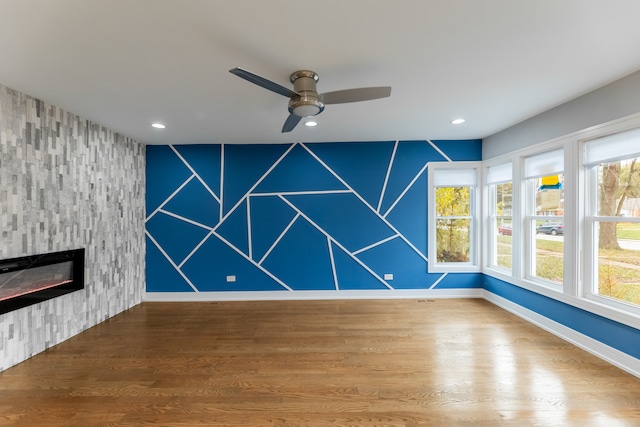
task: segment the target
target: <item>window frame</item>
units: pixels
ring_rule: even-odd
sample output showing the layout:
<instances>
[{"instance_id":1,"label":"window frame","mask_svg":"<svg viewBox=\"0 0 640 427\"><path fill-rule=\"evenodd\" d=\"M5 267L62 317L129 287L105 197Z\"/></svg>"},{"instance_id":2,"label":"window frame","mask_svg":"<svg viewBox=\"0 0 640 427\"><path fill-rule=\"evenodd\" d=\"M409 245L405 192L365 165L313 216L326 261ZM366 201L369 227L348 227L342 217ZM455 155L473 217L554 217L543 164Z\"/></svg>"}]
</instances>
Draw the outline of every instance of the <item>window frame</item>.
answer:
<instances>
[{"instance_id":1,"label":"window frame","mask_svg":"<svg viewBox=\"0 0 640 427\"><path fill-rule=\"evenodd\" d=\"M481 272L482 258L480 249L482 200L480 173L482 162L428 162L428 200L432 201L428 207L428 235L433 238L428 238L428 273ZM469 262L437 262L436 219L436 188L445 186L435 186L437 171L451 171L453 170L474 170L475 184L470 186L470 230L469 234L470 244Z\"/></svg>"},{"instance_id":2,"label":"window frame","mask_svg":"<svg viewBox=\"0 0 640 427\"><path fill-rule=\"evenodd\" d=\"M513 163L510 159L509 161L486 165L484 176L485 176L483 188L485 189L484 198L487 211L485 215L486 218L484 232L486 247L483 252L488 254L485 258L485 268L491 269L508 276L513 276L514 258L514 240L519 230L514 214L516 209L515 196L515 184L513 178ZM505 268L493 262L497 259L498 246L497 248L498 228L498 219L510 218L511 224L511 237L512 241L511 246L511 268ZM497 185L511 183L512 189L511 215L498 215L496 210L497 204ZM509 169L508 174L504 171L496 178L491 178L492 170Z\"/></svg>"},{"instance_id":3,"label":"window frame","mask_svg":"<svg viewBox=\"0 0 640 427\"><path fill-rule=\"evenodd\" d=\"M565 238L563 232L563 282L559 283L548 280L536 275L537 263L537 243L538 237L536 223L539 221L543 221L551 219L565 224L566 220L566 215L540 215L536 213L536 207L535 202L538 190L536 181L543 176L530 176L524 175L522 178L522 184L524 188L525 199L523 205L525 208L522 218L524 225L522 229L524 240L526 244L523 251L525 255L525 261L522 267L523 275L523 279L557 291L562 291L566 281L564 273L564 261L567 257L567 252L564 243ZM564 170L552 172L565 175ZM563 195L567 189L563 188ZM525 159L533 156L528 156L523 159Z\"/></svg>"},{"instance_id":4,"label":"window frame","mask_svg":"<svg viewBox=\"0 0 640 427\"><path fill-rule=\"evenodd\" d=\"M640 317L640 305L630 303L598 293L599 281L599 244L596 229L597 224L605 222L613 223L628 222L640 224L640 218L632 217L625 217L623 221L621 217L600 215L598 211L599 186L598 179L598 165L604 163L608 163L640 157L640 149L629 149L625 155L608 158L603 158L599 161L589 160L588 145L593 142L629 132L640 133L640 122L634 126L626 129L616 130L579 141L581 156L581 162L579 171L584 185L583 208L583 227L582 231L585 243L584 247L582 275L584 279L579 290L579 296L598 305L611 308L617 311L624 312Z\"/></svg>"}]
</instances>

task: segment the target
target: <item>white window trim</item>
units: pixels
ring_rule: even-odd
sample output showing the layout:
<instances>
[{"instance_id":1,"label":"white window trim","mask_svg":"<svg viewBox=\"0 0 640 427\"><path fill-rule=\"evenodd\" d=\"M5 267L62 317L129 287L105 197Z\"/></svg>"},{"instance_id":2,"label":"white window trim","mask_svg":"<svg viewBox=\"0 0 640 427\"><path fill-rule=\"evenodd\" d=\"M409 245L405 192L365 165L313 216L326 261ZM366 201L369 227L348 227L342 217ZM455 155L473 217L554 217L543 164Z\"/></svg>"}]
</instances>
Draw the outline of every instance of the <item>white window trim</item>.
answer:
<instances>
[{"instance_id":1,"label":"white window trim","mask_svg":"<svg viewBox=\"0 0 640 427\"><path fill-rule=\"evenodd\" d=\"M601 222L623 222L640 223L640 218L627 217L623 219L619 217L597 215L597 198L593 197L598 185L597 180L597 163L588 166L580 164L580 174L585 190L581 201L583 206L582 213L583 223L582 234L585 242L595 242L596 238L595 231L595 224ZM595 290L598 279L598 269L599 261L596 255L595 245L586 247L592 249L583 253L583 268L581 272L584 279L576 292L577 296L604 306L609 306L617 310L633 313L640 318L640 307L599 294ZM589 141L583 139L580 143L580 152L584 154L585 164L587 156L586 148ZM638 157L638 149L634 146L629 152L628 156ZM612 162L620 159L613 158L603 160L603 162ZM603 134L602 137L590 138L588 140L606 138L608 134ZM640 122L636 129L636 133L640 133Z\"/></svg>"},{"instance_id":2,"label":"white window trim","mask_svg":"<svg viewBox=\"0 0 640 427\"><path fill-rule=\"evenodd\" d=\"M428 232L430 237L428 240L428 252L429 256L428 269L428 273L440 273L444 272L448 273L465 272L481 272L482 258L480 249L482 201L482 183L480 177L480 173L482 162L429 162L427 166L428 170L428 200L430 201L428 211ZM471 198L471 223L470 246L470 262L462 263L451 263L437 262L436 232L435 193L435 175L437 170L468 170L471 169L475 170L475 178L476 184L472 187Z\"/></svg>"},{"instance_id":3,"label":"white window trim","mask_svg":"<svg viewBox=\"0 0 640 427\"><path fill-rule=\"evenodd\" d=\"M564 148L565 202L565 218L567 217L567 209L571 209L568 205L567 200L573 197L569 185L573 185L571 180L567 181L567 171L574 169L573 163L575 163L567 151L570 146L575 143L575 137L565 136L518 150L483 162L486 167L492 166L511 161L513 165L512 181L513 185L512 240L512 267L511 274L503 269L498 269L484 262L482 272L488 275L538 293L555 298L563 293L563 285L528 276L531 253L531 242L535 235L527 230L528 225L526 204L529 203L526 185L527 181L524 171L526 158ZM569 277L574 277L571 272L575 267L574 261L565 256L564 270L564 282L567 283ZM484 225L490 221L488 208L486 209L482 219ZM566 248L567 238L567 224L565 219L565 255L569 253ZM488 184L483 183L485 197L488 196ZM489 250L489 243L485 241L485 250ZM485 167L485 182L487 172Z\"/></svg>"},{"instance_id":4,"label":"white window trim","mask_svg":"<svg viewBox=\"0 0 640 427\"><path fill-rule=\"evenodd\" d=\"M513 177L513 164L511 160L505 162L487 163L483 166L482 196L483 202L482 218L484 219L482 233L483 248L482 253L488 255L484 257L483 268L493 270L501 274L512 278L514 252L513 241L515 233L513 228L517 228L515 212L516 204L515 187ZM512 213L511 217L512 233L512 269L504 268L492 263L494 256L497 252L497 248L494 244L494 233L497 233L496 226L493 220L498 217L495 213L495 206L497 202L493 191L491 191L491 186L512 182ZM495 180L490 180L492 167L498 176Z\"/></svg>"}]
</instances>

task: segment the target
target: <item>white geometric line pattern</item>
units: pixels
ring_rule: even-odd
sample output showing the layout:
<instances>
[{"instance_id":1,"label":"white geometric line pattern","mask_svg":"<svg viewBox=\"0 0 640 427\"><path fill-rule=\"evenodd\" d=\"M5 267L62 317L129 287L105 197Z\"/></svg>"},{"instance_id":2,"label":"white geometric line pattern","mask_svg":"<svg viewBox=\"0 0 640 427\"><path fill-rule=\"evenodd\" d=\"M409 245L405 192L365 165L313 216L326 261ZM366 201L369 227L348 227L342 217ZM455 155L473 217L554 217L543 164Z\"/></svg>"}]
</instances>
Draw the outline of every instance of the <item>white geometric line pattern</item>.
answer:
<instances>
[{"instance_id":1,"label":"white geometric line pattern","mask_svg":"<svg viewBox=\"0 0 640 427\"><path fill-rule=\"evenodd\" d=\"M446 277L448 273L444 273L428 288L430 289L434 289L440 281Z\"/></svg>"},{"instance_id":2,"label":"white geometric line pattern","mask_svg":"<svg viewBox=\"0 0 640 427\"><path fill-rule=\"evenodd\" d=\"M330 150L340 153L340 144L325 150L328 145L299 143L265 149L276 159L267 163L255 156L251 161L265 172L256 169L258 178L242 185L242 156L252 156L251 147L207 146L219 152L220 161L211 162L210 171L220 170L219 182L212 186L198 173L203 164L192 165L180 146L168 146L170 151L162 152L165 157L175 156L189 171L177 182L156 184L175 187L161 204L146 218L146 235L159 255L149 254L148 268L164 261L170 266L163 270L168 277L174 272L175 276L148 281L148 291L171 289L171 280L182 280L195 292L214 290L278 290L327 289L326 280L332 280L331 289L434 289L447 275L428 275L426 247L421 252L412 239L425 246L426 226L425 196L427 163L438 156L444 161L453 161L432 141L388 142L388 150L369 150L365 144L350 147L349 154L362 151L363 157L347 163L340 157L341 171L348 165L351 178L341 176L329 163L337 161ZM376 187L365 188L373 206L348 181L355 176L362 176L372 173L371 185L379 185L374 200L370 191ZM402 234L393 222L406 218L408 213L414 222L402 228L412 236ZM225 273L238 276L238 283L225 284L216 278ZM415 162L416 148L432 153L419 164ZM236 193L233 205L225 214L225 196ZM395 287L381 277L387 273L395 273ZM203 193L211 196L212 202L202 203ZM399 209L401 213L393 220L390 215ZM363 189L363 180L359 178L357 188ZM216 212L201 212L215 206ZM367 169L377 164L375 171ZM377 160L366 160L377 155Z\"/></svg>"},{"instance_id":3,"label":"white geometric line pattern","mask_svg":"<svg viewBox=\"0 0 640 427\"><path fill-rule=\"evenodd\" d=\"M219 192L220 196L219 213L219 223L221 223L223 219L223 205L222 201L224 197L224 176L225 170L224 166L225 152L225 145L221 143L220 164L220 187Z\"/></svg>"},{"instance_id":4,"label":"white geometric line pattern","mask_svg":"<svg viewBox=\"0 0 640 427\"><path fill-rule=\"evenodd\" d=\"M214 235L226 244L249 262L261 270L270 277L277 282L284 288L290 291L293 290L274 275L273 275L267 270L250 258L223 237L214 231L212 231L212 235Z\"/></svg>"},{"instance_id":5,"label":"white geometric line pattern","mask_svg":"<svg viewBox=\"0 0 640 427\"><path fill-rule=\"evenodd\" d=\"M174 263L164 250L155 240L148 231L144 231L146 235L151 241L165 257L184 279L195 292L199 292L199 291L191 282L187 276L182 273L181 269Z\"/></svg>"},{"instance_id":6,"label":"white geometric line pattern","mask_svg":"<svg viewBox=\"0 0 640 427\"><path fill-rule=\"evenodd\" d=\"M371 206L365 199L352 188L338 175L319 158L303 144L301 144L309 153L317 159L320 163L349 189L358 199L384 222L388 226L396 233L420 256L426 261L428 262L428 258L417 249L410 241L400 234L398 230L390 223L386 220L386 216L392 209L398 201L408 190L425 170L427 165L425 164L423 168L404 190L399 198L395 201L393 205L384 216L381 216L378 211Z\"/></svg>"},{"instance_id":7,"label":"white geometric line pattern","mask_svg":"<svg viewBox=\"0 0 640 427\"><path fill-rule=\"evenodd\" d=\"M415 182L426 170L428 166L429 165L424 165L424 167L417 173L413 179L409 184L401 193L388 209L382 216L382 218L386 218L389 214L395 207L402 198L403 198L407 191L409 191Z\"/></svg>"},{"instance_id":8,"label":"white geometric line pattern","mask_svg":"<svg viewBox=\"0 0 640 427\"><path fill-rule=\"evenodd\" d=\"M177 150L174 146L169 146L177 156L185 165L199 181L212 196L218 203L221 203L221 200L208 185L196 172L193 168L184 158Z\"/></svg>"},{"instance_id":9,"label":"white geometric line pattern","mask_svg":"<svg viewBox=\"0 0 640 427\"><path fill-rule=\"evenodd\" d=\"M352 255L356 255L360 253L364 252L377 246L387 242L398 237L401 237L397 234L381 240L370 245L364 247L360 249L356 250L351 253Z\"/></svg>"},{"instance_id":10,"label":"white geometric line pattern","mask_svg":"<svg viewBox=\"0 0 640 427\"><path fill-rule=\"evenodd\" d=\"M394 160L396 154L399 141L396 141L393 148L392 154L390 158L382 189L376 211L379 213L380 212L382 203L384 198L385 192L393 164Z\"/></svg>"},{"instance_id":11,"label":"white geometric line pattern","mask_svg":"<svg viewBox=\"0 0 640 427\"><path fill-rule=\"evenodd\" d=\"M253 259L252 241L251 230L252 232L251 221L251 208L250 210L251 204L251 198L247 196L246 202L247 200L246 207L247 226L248 254L248 258Z\"/></svg>"},{"instance_id":12,"label":"white geometric line pattern","mask_svg":"<svg viewBox=\"0 0 640 427\"><path fill-rule=\"evenodd\" d=\"M145 222L152 218L155 214L159 211L177 195L191 180L195 178L195 174L193 175L192 175L187 179L168 197L149 215L146 217Z\"/></svg>"},{"instance_id":13,"label":"white geometric line pattern","mask_svg":"<svg viewBox=\"0 0 640 427\"><path fill-rule=\"evenodd\" d=\"M427 139L426 141L441 155L445 158L447 162L452 162L452 159L448 156L434 143L431 140Z\"/></svg>"},{"instance_id":14,"label":"white geometric line pattern","mask_svg":"<svg viewBox=\"0 0 640 427\"><path fill-rule=\"evenodd\" d=\"M294 217L269 248L260 260L258 264L262 264L267 257L293 225L300 216L300 213L297 213L295 217Z\"/></svg>"},{"instance_id":15,"label":"white geometric line pattern","mask_svg":"<svg viewBox=\"0 0 640 427\"><path fill-rule=\"evenodd\" d=\"M182 269L183 265L191 259L191 258L197 251L207 240L210 236L213 231L212 229L210 233L209 233L199 242L194 247L189 253L180 263L178 266L178 268Z\"/></svg>"},{"instance_id":16,"label":"white geometric line pattern","mask_svg":"<svg viewBox=\"0 0 640 427\"><path fill-rule=\"evenodd\" d=\"M180 220L185 222L210 231L213 231L215 228L206 225L185 217L161 208L160 208L155 212L158 213L162 213Z\"/></svg>"},{"instance_id":17,"label":"white geometric line pattern","mask_svg":"<svg viewBox=\"0 0 640 427\"><path fill-rule=\"evenodd\" d=\"M229 211L226 215L222 217L220 223L224 222L226 218L234 212L248 197L255 189L283 159L287 156L290 151L294 148L295 144L292 144L290 148L283 154L280 157L262 176L261 178L257 180L253 186L247 191ZM222 177L221 180L222 183Z\"/></svg>"},{"instance_id":18,"label":"white geometric line pattern","mask_svg":"<svg viewBox=\"0 0 640 427\"><path fill-rule=\"evenodd\" d=\"M308 221L312 225L318 230L326 236L330 243L333 243L352 257L353 260L359 264L373 275L377 279L389 289L394 289L387 282L374 272L365 264L347 250L341 243L334 239L324 230L319 226L310 218L303 213L299 211L297 207L290 202L285 198L281 196L282 200L289 205L298 212L298 214Z\"/></svg>"},{"instance_id":19,"label":"white geometric line pattern","mask_svg":"<svg viewBox=\"0 0 640 427\"><path fill-rule=\"evenodd\" d=\"M331 238L327 236L327 244L329 252L331 267L335 289L335 290L339 290L339 284L337 274L332 246L332 242Z\"/></svg>"}]
</instances>

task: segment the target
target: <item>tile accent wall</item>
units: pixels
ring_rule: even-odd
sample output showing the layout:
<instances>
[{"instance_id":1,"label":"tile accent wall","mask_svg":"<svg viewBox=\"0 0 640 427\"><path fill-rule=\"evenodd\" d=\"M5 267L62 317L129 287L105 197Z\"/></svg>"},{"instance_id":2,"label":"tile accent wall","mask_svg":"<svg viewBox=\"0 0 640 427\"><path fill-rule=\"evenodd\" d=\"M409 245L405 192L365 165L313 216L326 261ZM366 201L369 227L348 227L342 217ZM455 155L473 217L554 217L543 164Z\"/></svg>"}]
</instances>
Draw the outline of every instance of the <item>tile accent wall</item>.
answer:
<instances>
[{"instance_id":1,"label":"tile accent wall","mask_svg":"<svg viewBox=\"0 0 640 427\"><path fill-rule=\"evenodd\" d=\"M144 289L145 251L144 227L145 209L145 146L101 126L4 86L0 86L0 259L79 248L86 248L85 289L0 316L0 372L64 340L141 302Z\"/></svg>"}]
</instances>

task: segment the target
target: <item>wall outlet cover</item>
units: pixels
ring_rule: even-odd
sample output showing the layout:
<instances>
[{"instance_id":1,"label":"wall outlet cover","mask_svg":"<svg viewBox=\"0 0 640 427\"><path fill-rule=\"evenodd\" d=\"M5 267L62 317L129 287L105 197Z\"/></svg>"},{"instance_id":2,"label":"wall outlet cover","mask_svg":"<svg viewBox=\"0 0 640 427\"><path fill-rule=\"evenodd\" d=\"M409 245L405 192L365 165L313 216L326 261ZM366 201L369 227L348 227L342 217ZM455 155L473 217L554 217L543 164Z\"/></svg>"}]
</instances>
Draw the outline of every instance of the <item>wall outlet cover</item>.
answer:
<instances>
[{"instance_id":1,"label":"wall outlet cover","mask_svg":"<svg viewBox=\"0 0 640 427\"><path fill-rule=\"evenodd\" d=\"M227 276L226 277L226 281L229 282L236 282L236 276L234 275L229 275Z\"/></svg>"},{"instance_id":2,"label":"wall outlet cover","mask_svg":"<svg viewBox=\"0 0 640 427\"><path fill-rule=\"evenodd\" d=\"M384 274L384 280L393 280L394 276L393 274Z\"/></svg>"}]
</instances>

